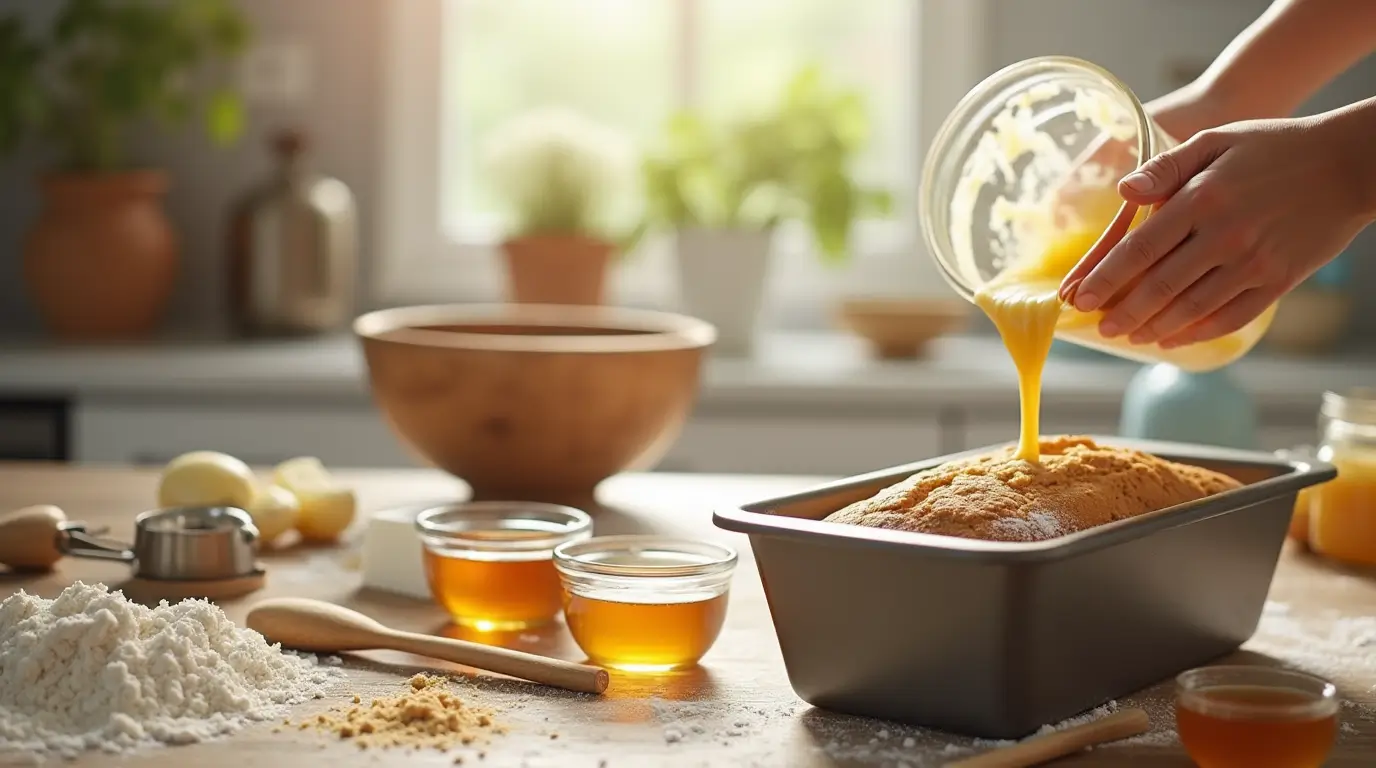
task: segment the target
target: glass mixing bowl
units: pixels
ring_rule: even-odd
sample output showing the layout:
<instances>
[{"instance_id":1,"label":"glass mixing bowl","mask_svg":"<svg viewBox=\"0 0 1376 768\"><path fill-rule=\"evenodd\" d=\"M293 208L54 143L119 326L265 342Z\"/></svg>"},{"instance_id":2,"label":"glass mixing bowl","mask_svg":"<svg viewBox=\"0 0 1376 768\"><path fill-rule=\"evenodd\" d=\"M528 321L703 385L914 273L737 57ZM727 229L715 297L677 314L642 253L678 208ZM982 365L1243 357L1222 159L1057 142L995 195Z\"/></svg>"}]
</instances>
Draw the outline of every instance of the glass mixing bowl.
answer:
<instances>
[{"instance_id":1,"label":"glass mixing bowl","mask_svg":"<svg viewBox=\"0 0 1376 768\"><path fill-rule=\"evenodd\" d=\"M926 244L942 275L961 297L973 302L976 291L1016 259L1058 252L1066 273L1099 239L1110 245L1154 212L1122 201L1116 183L1144 160L1178 144L1150 118L1137 96L1112 74L1088 61L1055 55L1027 60L999 70L970 91L946 119L929 149L920 192L920 215ZM1154 345L1132 345L1125 337L1105 338L1097 331L1101 312L1083 313L1067 308L1057 326L1057 339L1144 363L1168 362L1188 371L1209 371L1229 364L1249 351L1263 335L1274 313L1274 306L1253 323L1222 339L1166 350Z\"/></svg>"}]
</instances>

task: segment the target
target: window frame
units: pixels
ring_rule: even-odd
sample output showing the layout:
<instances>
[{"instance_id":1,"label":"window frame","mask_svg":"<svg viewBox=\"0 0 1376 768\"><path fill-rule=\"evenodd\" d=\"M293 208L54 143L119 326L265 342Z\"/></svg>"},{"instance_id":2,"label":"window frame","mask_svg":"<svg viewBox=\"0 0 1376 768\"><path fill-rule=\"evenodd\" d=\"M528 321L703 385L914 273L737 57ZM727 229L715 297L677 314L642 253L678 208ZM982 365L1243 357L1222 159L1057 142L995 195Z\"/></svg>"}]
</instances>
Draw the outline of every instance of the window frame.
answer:
<instances>
[{"instance_id":1,"label":"window frame","mask_svg":"<svg viewBox=\"0 0 1376 768\"><path fill-rule=\"evenodd\" d=\"M405 0L387 3L379 138L379 201L369 300L375 305L498 300L504 285L497 232L479 232L456 243L443 232L439 207L440 183L443 0ZM989 0L912 0L913 90L908 96L916 138L908 154L914 167L909 187L900 191L904 202L914 206L927 145L950 109L988 70ZM902 221L860 221L856 228L852 265L819 278L818 270L788 269L789 263L817 259L812 245L800 227L782 228L774 244L773 290L787 326L825 312L825 302L843 285L860 292L897 287L909 293L934 293L931 285L911 286L914 260L919 261L921 273L941 282L929 265L914 216ZM641 278L621 281L612 289L623 304L662 307L672 302L673 269L658 269L652 280ZM696 86L692 65L695 46L686 45L681 53L677 84L684 100L691 104ZM631 259L654 258L656 264L668 264L667 242L654 241ZM676 0L686 20L692 16L683 10L696 0ZM807 279L789 277L811 271Z\"/></svg>"}]
</instances>

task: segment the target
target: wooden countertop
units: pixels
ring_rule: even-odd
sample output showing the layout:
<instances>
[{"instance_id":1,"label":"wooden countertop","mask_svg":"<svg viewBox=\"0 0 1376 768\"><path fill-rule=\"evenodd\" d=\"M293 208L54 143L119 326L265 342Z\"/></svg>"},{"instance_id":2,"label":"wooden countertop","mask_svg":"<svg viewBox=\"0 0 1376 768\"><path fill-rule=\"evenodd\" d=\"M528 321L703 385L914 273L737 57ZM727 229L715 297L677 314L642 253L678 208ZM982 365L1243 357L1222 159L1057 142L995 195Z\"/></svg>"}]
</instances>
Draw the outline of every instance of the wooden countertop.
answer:
<instances>
[{"instance_id":1,"label":"wooden countertop","mask_svg":"<svg viewBox=\"0 0 1376 768\"><path fill-rule=\"evenodd\" d=\"M605 507L596 514L599 533L647 530L687 533L737 544L741 553L725 630L698 670L670 675L614 675L610 691L601 700L485 676L461 687L460 694L497 710L511 732L495 740L482 760L467 755L464 766L791 766L933 766L970 753L971 740L899 725L816 710L798 699L788 684L757 573L744 537L715 529L709 518L713 506L767 497L813 485L816 479L648 474L617 477L602 487ZM1241 653L1271 656L1332 678L1350 704L1343 709L1344 726L1330 766L1371 766L1376 755L1376 632L1354 633L1352 618L1376 616L1376 580L1339 571L1288 548L1278 569L1262 629ZM233 768L279 765L307 766L452 765L452 755L366 750L302 731L272 732L272 725L261 723L219 742L146 751L122 759L88 753L74 765ZM36 503L57 503L72 518L110 527L112 536L128 540L134 515L151 504L156 478L153 472L126 469L0 464L0 511ZM254 599L276 595L310 596L358 608L397 628L446 634L443 613L432 604L360 590L357 549L349 546L298 550L268 556L270 583L261 593L223 606L239 622ZM1168 684L1120 701L1146 707L1154 721L1154 733L1136 744L1104 747L1056 763L1067 766L1191 766L1174 737ZM417 470L346 472L340 477L357 489L364 511L462 495L463 485L439 473ZM403 654L369 653L344 657L347 682L334 696L298 707L297 716L343 703L355 692L366 697L392 691L424 661ZM75 580L117 583L129 573L116 563L67 559L47 576L0 575L0 598L20 589L50 597ZM514 647L575 659L582 658L561 624L543 632L501 638ZM1349 645L1346 651L1327 651L1324 642ZM1371 644L1364 660L1358 647Z\"/></svg>"}]
</instances>

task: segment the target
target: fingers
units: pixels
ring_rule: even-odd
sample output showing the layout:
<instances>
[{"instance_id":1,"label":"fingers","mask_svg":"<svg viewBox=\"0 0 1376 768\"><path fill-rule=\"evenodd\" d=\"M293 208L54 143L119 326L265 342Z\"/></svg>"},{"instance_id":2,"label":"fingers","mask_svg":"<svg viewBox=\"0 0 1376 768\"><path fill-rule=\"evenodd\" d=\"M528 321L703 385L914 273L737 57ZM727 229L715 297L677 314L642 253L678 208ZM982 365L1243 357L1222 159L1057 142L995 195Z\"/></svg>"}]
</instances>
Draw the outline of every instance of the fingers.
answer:
<instances>
[{"instance_id":1,"label":"fingers","mask_svg":"<svg viewBox=\"0 0 1376 768\"><path fill-rule=\"evenodd\" d=\"M1107 337L1127 335L1133 343L1147 343L1163 336L1150 333L1162 319L1162 312L1181 314L1208 298L1219 288L1218 278L1209 281L1206 277L1219 262L1220 251L1214 238L1194 233L1146 272L1141 280L1107 311L1100 325L1100 332ZM1171 327L1172 332L1203 318L1220 307L1236 293L1248 286L1242 285L1232 294L1222 297L1217 304L1206 307L1177 327Z\"/></svg>"},{"instance_id":2,"label":"fingers","mask_svg":"<svg viewBox=\"0 0 1376 768\"><path fill-rule=\"evenodd\" d=\"M1172 149L1157 155L1121 180L1119 186L1119 193L1126 200L1140 204L1148 204L1163 201L1179 191L1188 181L1214 161L1225 149L1223 136L1210 131L1204 131Z\"/></svg>"},{"instance_id":3,"label":"fingers","mask_svg":"<svg viewBox=\"0 0 1376 768\"><path fill-rule=\"evenodd\" d=\"M1170 338L1209 318L1245 292L1253 288L1255 284L1232 268L1214 268L1178 293L1157 313L1148 319L1144 326L1128 336L1133 344L1146 344Z\"/></svg>"},{"instance_id":4,"label":"fingers","mask_svg":"<svg viewBox=\"0 0 1376 768\"><path fill-rule=\"evenodd\" d=\"M1087 312L1098 309L1125 287L1145 273L1186 239L1192 232L1193 222L1189 206L1174 200L1175 205L1165 205L1134 230L1122 237L1097 264L1093 264L1074 292L1073 305L1078 311Z\"/></svg>"},{"instance_id":5,"label":"fingers","mask_svg":"<svg viewBox=\"0 0 1376 768\"><path fill-rule=\"evenodd\" d=\"M1133 283L1189 236L1193 226L1190 214L1183 205L1162 205L1136 231L1126 232L1139 206L1163 203L1175 195L1227 149L1228 135L1213 131L1203 131L1176 147L1152 158L1120 182L1119 193L1126 201L1105 233L1061 282L1059 297L1084 313L1098 309L1125 287Z\"/></svg>"},{"instance_id":6,"label":"fingers","mask_svg":"<svg viewBox=\"0 0 1376 768\"><path fill-rule=\"evenodd\" d=\"M1101 236L1062 281L1059 291L1059 298L1063 301L1072 302L1084 277L1105 258L1110 251L1126 234L1139 208L1136 204L1124 203Z\"/></svg>"},{"instance_id":7,"label":"fingers","mask_svg":"<svg viewBox=\"0 0 1376 768\"><path fill-rule=\"evenodd\" d=\"M1243 291L1207 318L1159 341L1159 346L1168 349L1211 340L1225 336L1242 328L1259 316L1279 298L1280 292L1270 288L1254 288Z\"/></svg>"}]
</instances>

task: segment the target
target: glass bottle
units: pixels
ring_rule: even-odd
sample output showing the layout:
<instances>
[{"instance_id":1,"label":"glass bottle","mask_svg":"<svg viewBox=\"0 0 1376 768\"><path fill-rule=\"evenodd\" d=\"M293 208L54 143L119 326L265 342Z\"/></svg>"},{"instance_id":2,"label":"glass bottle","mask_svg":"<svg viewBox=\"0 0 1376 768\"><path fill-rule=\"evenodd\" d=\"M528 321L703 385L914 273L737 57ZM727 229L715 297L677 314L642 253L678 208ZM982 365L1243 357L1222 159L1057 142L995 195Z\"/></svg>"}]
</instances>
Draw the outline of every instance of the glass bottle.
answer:
<instances>
[{"instance_id":1,"label":"glass bottle","mask_svg":"<svg viewBox=\"0 0 1376 768\"><path fill-rule=\"evenodd\" d=\"M1342 393L1325 392L1320 416L1325 425L1317 457L1334 465L1339 473L1336 478L1314 488L1310 497L1308 542L1311 549L1321 555L1343 562L1359 565L1376 565L1376 390L1358 389Z\"/></svg>"},{"instance_id":2,"label":"glass bottle","mask_svg":"<svg viewBox=\"0 0 1376 768\"><path fill-rule=\"evenodd\" d=\"M230 308L233 325L245 335L299 335L324 333L343 329L353 316L358 264L358 222L355 198L343 181L311 171L305 133L288 129L276 134L271 142L277 159L273 176L247 193L232 209L230 227Z\"/></svg>"}]
</instances>

